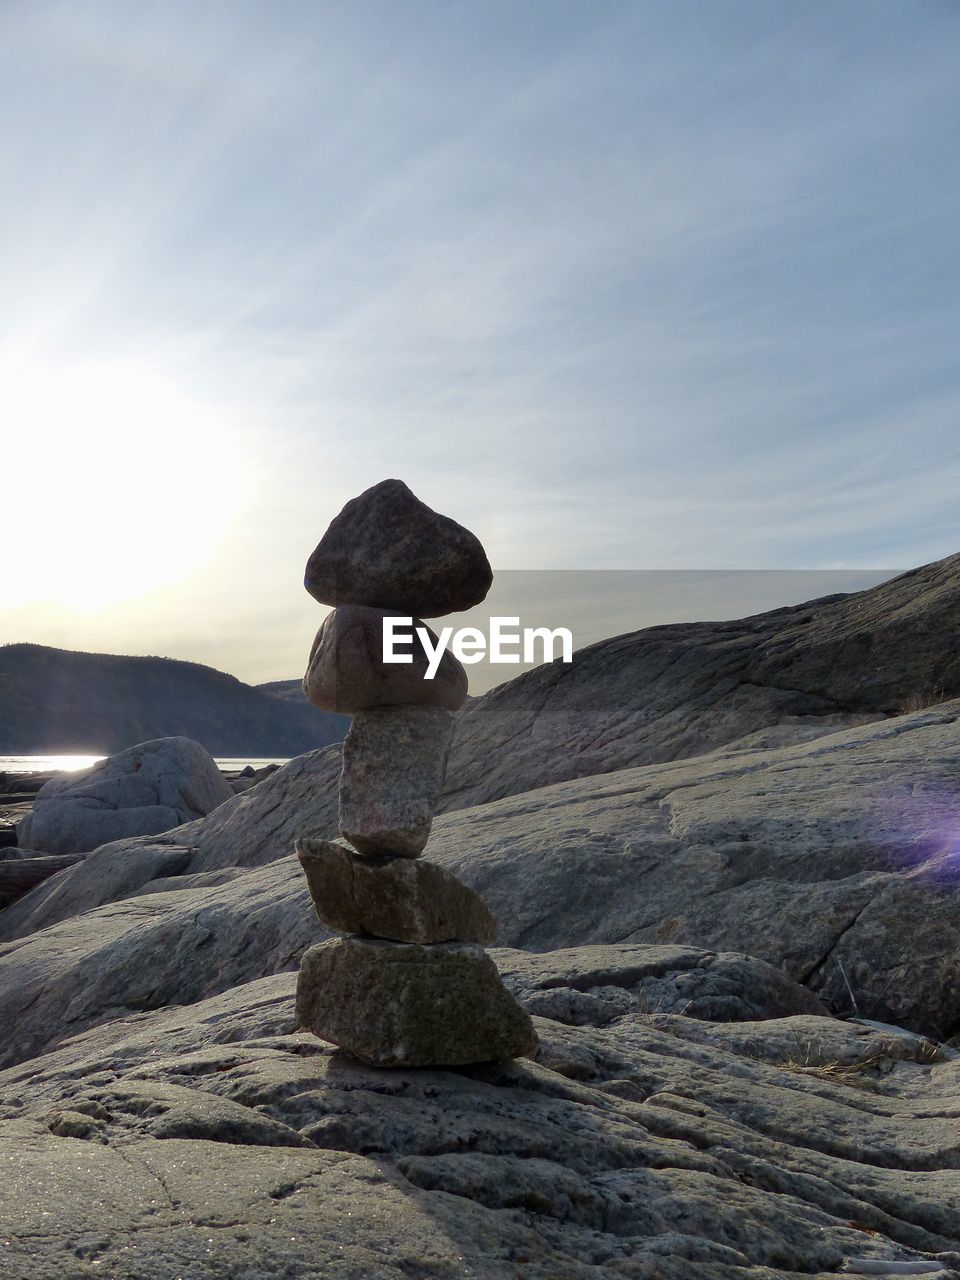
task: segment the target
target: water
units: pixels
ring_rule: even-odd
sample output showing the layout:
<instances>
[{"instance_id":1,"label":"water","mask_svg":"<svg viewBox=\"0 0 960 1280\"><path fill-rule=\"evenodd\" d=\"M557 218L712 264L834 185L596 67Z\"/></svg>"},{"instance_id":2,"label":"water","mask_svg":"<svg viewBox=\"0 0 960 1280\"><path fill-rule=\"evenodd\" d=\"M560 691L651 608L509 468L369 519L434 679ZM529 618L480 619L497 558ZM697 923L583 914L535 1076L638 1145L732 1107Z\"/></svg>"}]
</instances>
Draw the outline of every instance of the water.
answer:
<instances>
[{"instance_id":1,"label":"water","mask_svg":"<svg viewBox=\"0 0 960 1280\"><path fill-rule=\"evenodd\" d=\"M0 773L45 773L62 770L67 771L78 771L89 767L106 756L75 754L52 755L0 756ZM216 758L216 763L221 770L231 772L239 771L249 765L257 769L273 763L280 765L287 763L287 758Z\"/></svg>"}]
</instances>

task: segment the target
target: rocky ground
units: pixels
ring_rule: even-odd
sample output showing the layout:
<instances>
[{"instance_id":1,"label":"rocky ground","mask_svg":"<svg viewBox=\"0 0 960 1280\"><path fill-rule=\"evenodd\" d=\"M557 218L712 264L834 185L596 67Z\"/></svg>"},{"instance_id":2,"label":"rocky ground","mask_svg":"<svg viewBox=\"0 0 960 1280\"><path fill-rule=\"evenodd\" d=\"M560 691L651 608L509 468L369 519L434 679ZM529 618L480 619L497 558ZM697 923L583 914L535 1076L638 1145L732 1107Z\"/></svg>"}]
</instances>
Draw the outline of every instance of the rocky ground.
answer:
<instances>
[{"instance_id":1,"label":"rocky ground","mask_svg":"<svg viewBox=\"0 0 960 1280\"><path fill-rule=\"evenodd\" d=\"M51 854L47 848L41 851L22 846L29 825L25 820L33 813L38 792L48 784L70 779L71 775L63 771L33 772L7 772L0 772L0 908L8 905L58 871L83 859L86 854L68 845L69 853ZM241 794L276 771L277 765L269 764L258 769L248 766L241 769L221 770L224 781L232 794Z\"/></svg>"},{"instance_id":2,"label":"rocky ground","mask_svg":"<svg viewBox=\"0 0 960 1280\"><path fill-rule=\"evenodd\" d=\"M15 847L17 843L16 824L31 811L37 791L47 782L56 776L56 772L38 773L22 773L2 772L0 776L0 849Z\"/></svg>"},{"instance_id":3,"label":"rocky ground","mask_svg":"<svg viewBox=\"0 0 960 1280\"><path fill-rule=\"evenodd\" d=\"M387 1071L362 1067L293 1026L294 973L262 978L197 1004L116 1018L0 1076L0 1247L9 1280L169 1277L302 1277L601 1280L647 1277L753 1280L850 1274L960 1275L960 1059L920 1038L827 1018L806 991L759 961L680 947L584 947L551 955L495 952L504 977L535 1017L541 1044L536 1060L453 1071Z\"/></svg>"},{"instance_id":4,"label":"rocky ground","mask_svg":"<svg viewBox=\"0 0 960 1280\"><path fill-rule=\"evenodd\" d=\"M960 915L957 910L955 797L960 758L960 702L773 750L726 750L687 760L579 779L443 815L436 821L426 854L480 892L498 917L503 944L538 951L589 943L674 942L752 953L776 964L825 998L832 1012L892 1021L947 1041L960 1030ZM0 912L0 1017L18 1022L18 1037L0 1046L0 1061L42 1049L58 1035L79 1030L118 1006L149 1008L206 995L297 964L302 951L320 936L292 844L300 833L327 839L336 832L336 748L297 758L257 787L176 832L107 844Z\"/></svg>"},{"instance_id":5,"label":"rocky ground","mask_svg":"<svg viewBox=\"0 0 960 1280\"><path fill-rule=\"evenodd\" d=\"M335 836L339 746L306 754L175 830L106 843L0 910L0 1247L10 1280L388 1277L547 1280L960 1274L960 848L957 825L960 705L954 689L958 558L855 597L687 634L669 661L653 632L613 642L589 663L596 694L615 695L633 661L647 680L648 715L633 703L600 734L576 714L586 695L543 673L539 712L530 676L517 680L513 727L502 690L464 710L445 800L425 855L480 893L499 918L498 968L541 1036L537 1055L500 1067L418 1071L366 1069L294 1025L295 972L305 949L323 938L293 846L295 838ZM477 789L480 759L486 758L490 787ZM656 679L640 649L664 662ZM751 678L741 669L754 635Z\"/></svg>"},{"instance_id":6,"label":"rocky ground","mask_svg":"<svg viewBox=\"0 0 960 1280\"><path fill-rule=\"evenodd\" d=\"M831 597L738 620L658 626L600 642L579 652L574 663L543 665L469 703L462 713L448 771L447 807L464 807L566 779L688 757L739 742L757 747L779 746L960 697L960 555L954 555L855 594Z\"/></svg>"}]
</instances>

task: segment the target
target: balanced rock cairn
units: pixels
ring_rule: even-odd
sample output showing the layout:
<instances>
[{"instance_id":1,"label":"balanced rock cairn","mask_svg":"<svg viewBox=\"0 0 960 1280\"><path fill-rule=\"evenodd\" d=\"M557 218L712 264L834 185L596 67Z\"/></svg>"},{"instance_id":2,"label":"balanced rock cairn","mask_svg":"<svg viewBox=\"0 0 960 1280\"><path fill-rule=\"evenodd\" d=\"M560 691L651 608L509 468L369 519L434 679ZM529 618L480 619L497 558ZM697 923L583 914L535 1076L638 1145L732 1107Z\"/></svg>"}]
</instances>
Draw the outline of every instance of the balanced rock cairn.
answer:
<instances>
[{"instance_id":1,"label":"balanced rock cairn","mask_svg":"<svg viewBox=\"0 0 960 1280\"><path fill-rule=\"evenodd\" d=\"M339 798L340 833L352 846L300 837L297 850L320 921L346 935L311 947L303 957L297 989L298 1024L367 1063L379 1066L450 1066L522 1056L537 1046L531 1020L506 989L483 945L494 941L497 923L479 895L436 864L420 860L440 796L456 713L467 696L467 677L461 662L446 651L433 680L424 679L429 659L415 632L424 618L468 609L485 599L493 576L481 543L468 530L424 505L398 480L385 480L346 504L308 560L304 586L318 601L335 607L317 633L304 682L306 697L319 708L353 715L344 746ZM412 629L397 629L398 650L412 654L412 663L383 662L384 619L391 615L413 618Z\"/></svg>"}]
</instances>

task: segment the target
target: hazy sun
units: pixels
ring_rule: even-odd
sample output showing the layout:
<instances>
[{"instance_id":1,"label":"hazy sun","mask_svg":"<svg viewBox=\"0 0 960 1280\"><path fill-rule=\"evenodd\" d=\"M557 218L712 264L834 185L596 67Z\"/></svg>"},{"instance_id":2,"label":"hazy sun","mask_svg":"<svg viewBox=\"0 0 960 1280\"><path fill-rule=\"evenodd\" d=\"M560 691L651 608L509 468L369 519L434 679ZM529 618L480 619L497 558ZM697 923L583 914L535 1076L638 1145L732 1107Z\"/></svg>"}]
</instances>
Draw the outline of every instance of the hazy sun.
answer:
<instances>
[{"instance_id":1,"label":"hazy sun","mask_svg":"<svg viewBox=\"0 0 960 1280\"><path fill-rule=\"evenodd\" d=\"M0 529L6 549L0 597L8 608L45 600L91 611L150 592L188 575L208 558L237 510L242 497L241 465L225 426L155 369L127 363L87 363L62 366L0 367L0 470L5 475L0 506Z\"/></svg>"}]
</instances>

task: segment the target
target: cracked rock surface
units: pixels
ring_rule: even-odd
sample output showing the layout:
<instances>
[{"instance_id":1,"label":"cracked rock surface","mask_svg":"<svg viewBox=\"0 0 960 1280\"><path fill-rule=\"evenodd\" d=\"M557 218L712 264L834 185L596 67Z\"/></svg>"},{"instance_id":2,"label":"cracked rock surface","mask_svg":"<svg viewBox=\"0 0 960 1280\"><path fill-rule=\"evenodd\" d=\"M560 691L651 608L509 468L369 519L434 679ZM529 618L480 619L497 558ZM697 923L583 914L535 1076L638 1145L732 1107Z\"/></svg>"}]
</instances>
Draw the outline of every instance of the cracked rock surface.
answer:
<instances>
[{"instance_id":1,"label":"cracked rock surface","mask_svg":"<svg viewBox=\"0 0 960 1280\"><path fill-rule=\"evenodd\" d=\"M890 1022L947 1039L960 1032L960 919L955 851L960 763L960 703L952 703L777 749L729 749L690 759L567 782L437 817L425 855L478 892L496 916L503 945L535 951L598 943L671 943L749 953L772 962L819 995L832 1011ZM325 935L313 915L293 846L297 835L335 836L338 753L328 749L300 758L208 817L162 837L107 846L28 893L0 915L0 1023L18 1028L0 1047L0 1061L34 1052L116 1009L191 1001L270 972L296 967L305 948Z\"/></svg>"},{"instance_id":2,"label":"cracked rock surface","mask_svg":"<svg viewBox=\"0 0 960 1280\"><path fill-rule=\"evenodd\" d=\"M811 999L781 976L766 989L744 975L745 1018L731 1023L649 1009L652 982L669 983L699 967L733 980L738 958L651 947L593 947L540 956L494 953L522 1003L548 991L579 993L584 1002L535 1019L541 1045L537 1060L454 1070L380 1070L353 1063L328 1044L294 1029L294 973L263 978L196 1004L106 1022L30 1063L0 1073L0 1264L9 1280L271 1277L460 1280L633 1280L793 1280L850 1274L854 1260L888 1268L926 1265L928 1274L960 1275L960 1062L928 1042L788 1008Z\"/></svg>"}]
</instances>

